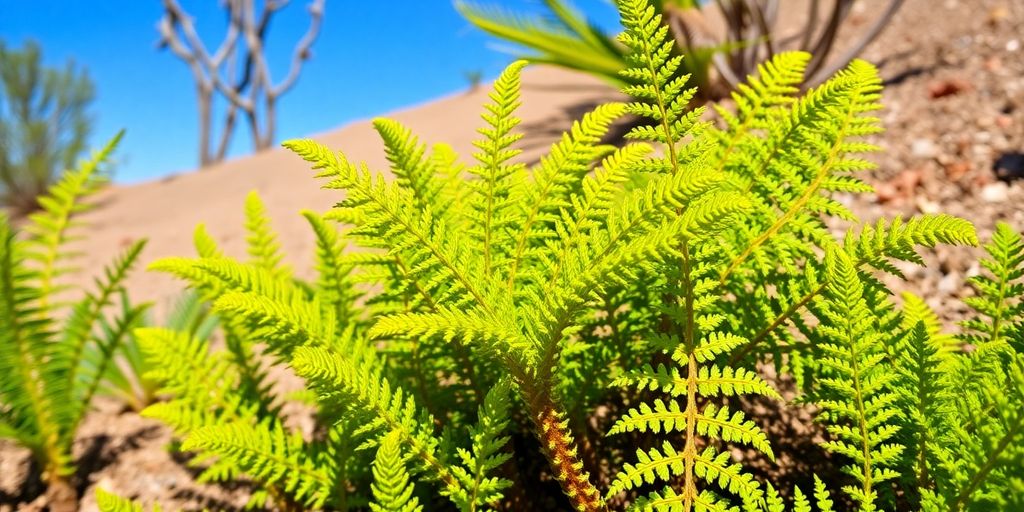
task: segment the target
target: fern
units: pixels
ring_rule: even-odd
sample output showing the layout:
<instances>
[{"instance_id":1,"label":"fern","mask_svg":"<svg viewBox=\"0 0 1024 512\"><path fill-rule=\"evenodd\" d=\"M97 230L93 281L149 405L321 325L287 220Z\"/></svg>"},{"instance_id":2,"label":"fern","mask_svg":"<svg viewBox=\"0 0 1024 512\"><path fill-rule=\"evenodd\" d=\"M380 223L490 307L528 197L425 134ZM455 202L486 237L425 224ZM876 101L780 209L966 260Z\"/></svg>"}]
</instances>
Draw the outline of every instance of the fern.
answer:
<instances>
[{"instance_id":1,"label":"fern","mask_svg":"<svg viewBox=\"0 0 1024 512\"><path fill-rule=\"evenodd\" d=\"M13 228L7 218L0 216L0 371L6 376L0 384L0 435L29 448L59 506L67 506L62 500L75 499L76 492L69 482L75 470L72 451L75 433L93 398L103 386L114 355L144 311L145 306L124 308L120 314L110 314L114 299L122 294L125 278L145 245L142 241L133 244L105 270L92 291L70 290L61 284L61 277L74 269L66 244L75 238L76 215L92 207L86 199L103 185L105 177L100 169L120 140L120 134L90 159L64 174L39 201L42 210L32 215L20 234ZM72 291L86 295L65 309L64 292Z\"/></svg>"},{"instance_id":2,"label":"fern","mask_svg":"<svg viewBox=\"0 0 1024 512\"><path fill-rule=\"evenodd\" d=\"M750 470L775 458L772 441L745 397L781 398L763 368L798 381L801 401L817 403L828 433L826 444L849 478L836 483L861 510L904 508L971 510L1016 503L998 492L1019 487L1019 396L994 390L1016 385L1019 375L1019 238L999 232L973 305L979 313L964 337L948 335L922 301L908 296L898 310L875 272L902 276L898 262L924 264L921 248L978 243L971 223L942 213L862 225L835 195L870 191L862 175L873 167L861 154L876 150L864 138L877 132L880 80L874 67L858 60L823 85L798 96L809 55L784 52L762 66L735 95L735 110L718 109L720 123L704 121L664 23L646 0L620 0L625 90L635 101L602 105L582 117L532 165L522 161L518 117L523 62L511 64L494 83L471 165L462 164L448 145L427 145L405 125L375 119L393 180L312 140L286 141L342 199L326 213L303 212L315 238L315 276L307 281L287 268L264 209L254 194L245 202L250 257L244 262L225 254L201 226L195 233L197 258L163 258L150 266L185 281L220 321L220 336L190 329L141 329L136 333L161 392L172 398L144 412L171 425L207 481L247 478L258 487L251 504L348 510L599 510L828 511L843 507L817 478L813 495L781 492ZM609 130L624 116L638 117L621 148L604 145ZM312 419L312 430L296 430L287 403L299 400ZM277 375L297 375L305 385L298 393L281 394ZM832 235L836 223L851 224L843 237ZM537 494L557 483L561 497Z\"/></svg>"}]
</instances>

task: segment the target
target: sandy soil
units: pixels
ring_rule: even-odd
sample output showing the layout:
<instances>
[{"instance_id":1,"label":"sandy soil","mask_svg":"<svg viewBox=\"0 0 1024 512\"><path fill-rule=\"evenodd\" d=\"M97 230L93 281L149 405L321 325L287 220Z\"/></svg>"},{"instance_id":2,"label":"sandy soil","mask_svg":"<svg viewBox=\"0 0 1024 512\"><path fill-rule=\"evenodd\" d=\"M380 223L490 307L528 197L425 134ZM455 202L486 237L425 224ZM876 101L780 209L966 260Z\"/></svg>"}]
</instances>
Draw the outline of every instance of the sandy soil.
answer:
<instances>
[{"instance_id":1,"label":"sandy soil","mask_svg":"<svg viewBox=\"0 0 1024 512\"><path fill-rule=\"evenodd\" d=\"M964 216L975 222L984 238L999 219L1024 230L1024 63L1024 3L1014 0L908 0L892 25L863 56L879 65L886 81L884 122L888 132L876 141L886 150L876 157L881 169L871 178L879 193L849 201L863 218L941 211ZM300 272L309 272L313 243L300 209L324 210L339 198L334 191L322 191L305 163L288 151L274 150L225 163L209 169L131 186L114 187L101 194L101 207L81 219L90 225L77 249L83 251L82 273L71 278L82 283L127 244L143 236L151 237L143 258L146 263L165 256L191 254L192 229L201 222L230 254L243 256L242 204L246 193L256 188L264 199L291 262ZM197 485L179 458L168 453L169 432L158 424L121 411L117 404L101 403L83 426L75 452L84 459L79 480L83 511L96 509L92 489L97 485L173 509L210 507L227 510L245 503L245 485L230 489ZM523 103L524 159L533 162L571 121L598 103L621 97L596 79L556 69L532 67L524 75ZM408 125L427 142L447 142L468 158L486 89L457 94L390 115ZM973 250L941 249L929 257L932 266L926 270L907 269L913 283L903 286L925 296L950 322L962 313L951 299L970 293L963 280L978 271ZM37 479L30 476L26 453L0 441L0 511L44 508ZM379 169L386 167L382 148L369 122L358 122L315 138ZM137 271L127 283L134 298L163 304L181 292L181 284L159 274Z\"/></svg>"}]
</instances>

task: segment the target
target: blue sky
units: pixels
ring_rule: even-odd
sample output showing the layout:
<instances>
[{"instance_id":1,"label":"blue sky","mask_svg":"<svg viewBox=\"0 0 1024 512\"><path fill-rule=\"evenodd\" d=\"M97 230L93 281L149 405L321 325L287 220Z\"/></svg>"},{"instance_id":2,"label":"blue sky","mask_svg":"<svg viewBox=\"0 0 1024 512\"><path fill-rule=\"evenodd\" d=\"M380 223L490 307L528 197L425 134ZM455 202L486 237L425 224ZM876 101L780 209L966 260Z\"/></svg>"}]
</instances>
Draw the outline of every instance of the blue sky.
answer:
<instances>
[{"instance_id":1,"label":"blue sky","mask_svg":"<svg viewBox=\"0 0 1024 512\"><path fill-rule=\"evenodd\" d=\"M10 47L19 47L26 38L39 41L48 64L57 65L70 59L87 68L98 89L93 111L97 121L92 142L96 146L122 128L128 129L118 157L117 181L131 183L191 169L196 166L198 129L194 84L186 65L168 51L158 51L155 24L162 14L161 0L0 0L0 38ZM461 90L467 87L466 72L479 71L488 79L496 76L512 57L498 49L502 46L461 19L449 0L328 0L321 34L296 86L280 100L277 140L315 133ZM275 78L284 75L294 43L306 30L306 0L295 0L275 19L270 31L269 56ZM219 0L180 0L181 5L195 17L197 27L212 49L225 28ZM574 3L611 31L617 24L610 0L578 0ZM523 11L539 9L540 0L482 0ZM234 139L232 156L250 152L249 134L243 124Z\"/></svg>"}]
</instances>

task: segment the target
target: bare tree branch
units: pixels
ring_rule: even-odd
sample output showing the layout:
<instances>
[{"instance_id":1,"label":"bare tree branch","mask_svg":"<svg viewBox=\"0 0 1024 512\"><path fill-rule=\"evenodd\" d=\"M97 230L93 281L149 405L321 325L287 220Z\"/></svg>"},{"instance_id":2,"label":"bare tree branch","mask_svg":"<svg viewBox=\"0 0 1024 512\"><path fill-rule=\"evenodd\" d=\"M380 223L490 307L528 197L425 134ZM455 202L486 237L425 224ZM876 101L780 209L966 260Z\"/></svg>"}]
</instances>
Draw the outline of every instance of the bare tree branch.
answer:
<instances>
[{"instance_id":1,"label":"bare tree branch","mask_svg":"<svg viewBox=\"0 0 1024 512\"><path fill-rule=\"evenodd\" d=\"M273 97L277 97L293 87L299 75L302 65L310 56L310 50L319 34L323 16L324 8L324 0L315 0L310 5L308 9L310 14L310 24L306 32L297 45L293 55L289 71L284 80L278 85L272 88L268 94Z\"/></svg>"},{"instance_id":2,"label":"bare tree branch","mask_svg":"<svg viewBox=\"0 0 1024 512\"><path fill-rule=\"evenodd\" d=\"M296 45L287 74L278 85L273 83L265 51L265 41L274 14L289 5L289 0L265 0L259 13L256 0L222 0L228 22L227 32L216 51L211 55L198 34L193 20L176 0L162 0L165 12L157 26L161 37L160 46L169 49L186 63L192 71L199 92L200 132L200 161L203 166L222 160L226 155L240 110L248 122L255 148L264 149L273 143L276 124L276 99L294 86L321 30L325 0L312 0L308 7L310 22L308 29ZM220 139L215 154L210 151L212 105L215 92L228 101L228 108L224 115ZM241 64L241 76L237 77L238 64Z\"/></svg>"}]
</instances>

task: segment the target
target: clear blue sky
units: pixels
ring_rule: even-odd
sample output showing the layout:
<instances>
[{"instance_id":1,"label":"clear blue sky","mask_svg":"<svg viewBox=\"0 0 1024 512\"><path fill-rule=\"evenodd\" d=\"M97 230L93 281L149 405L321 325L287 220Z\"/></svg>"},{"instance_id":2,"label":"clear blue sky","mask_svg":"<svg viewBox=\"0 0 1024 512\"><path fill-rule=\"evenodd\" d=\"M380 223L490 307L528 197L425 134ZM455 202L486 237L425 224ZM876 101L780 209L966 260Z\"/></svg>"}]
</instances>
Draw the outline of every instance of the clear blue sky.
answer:
<instances>
[{"instance_id":1,"label":"clear blue sky","mask_svg":"<svg viewBox=\"0 0 1024 512\"><path fill-rule=\"evenodd\" d=\"M87 68L98 89L93 111L97 121L92 143L98 145L123 127L128 131L118 156L117 181L137 182L196 167L198 130L194 86L188 67L168 51L158 51L155 24L162 14L160 0L0 0L0 38L10 47L19 47L27 38L39 41L48 64L57 65L70 59ZM466 72L481 71L487 80L497 75L512 57L497 49L502 46L461 19L449 0L327 0L324 24L312 58L307 62L297 85L280 101L277 140L315 133L467 88ZM269 56L275 78L284 75L294 43L306 31L306 0L293 0L286 10L279 13L270 31ZM199 31L212 49L224 31L224 19L219 0L179 0L194 17ZM612 31L617 21L610 0L578 0L574 3ZM537 10L540 0L482 0L518 10ZM235 136L232 155L250 151L249 134L243 123Z\"/></svg>"}]
</instances>

